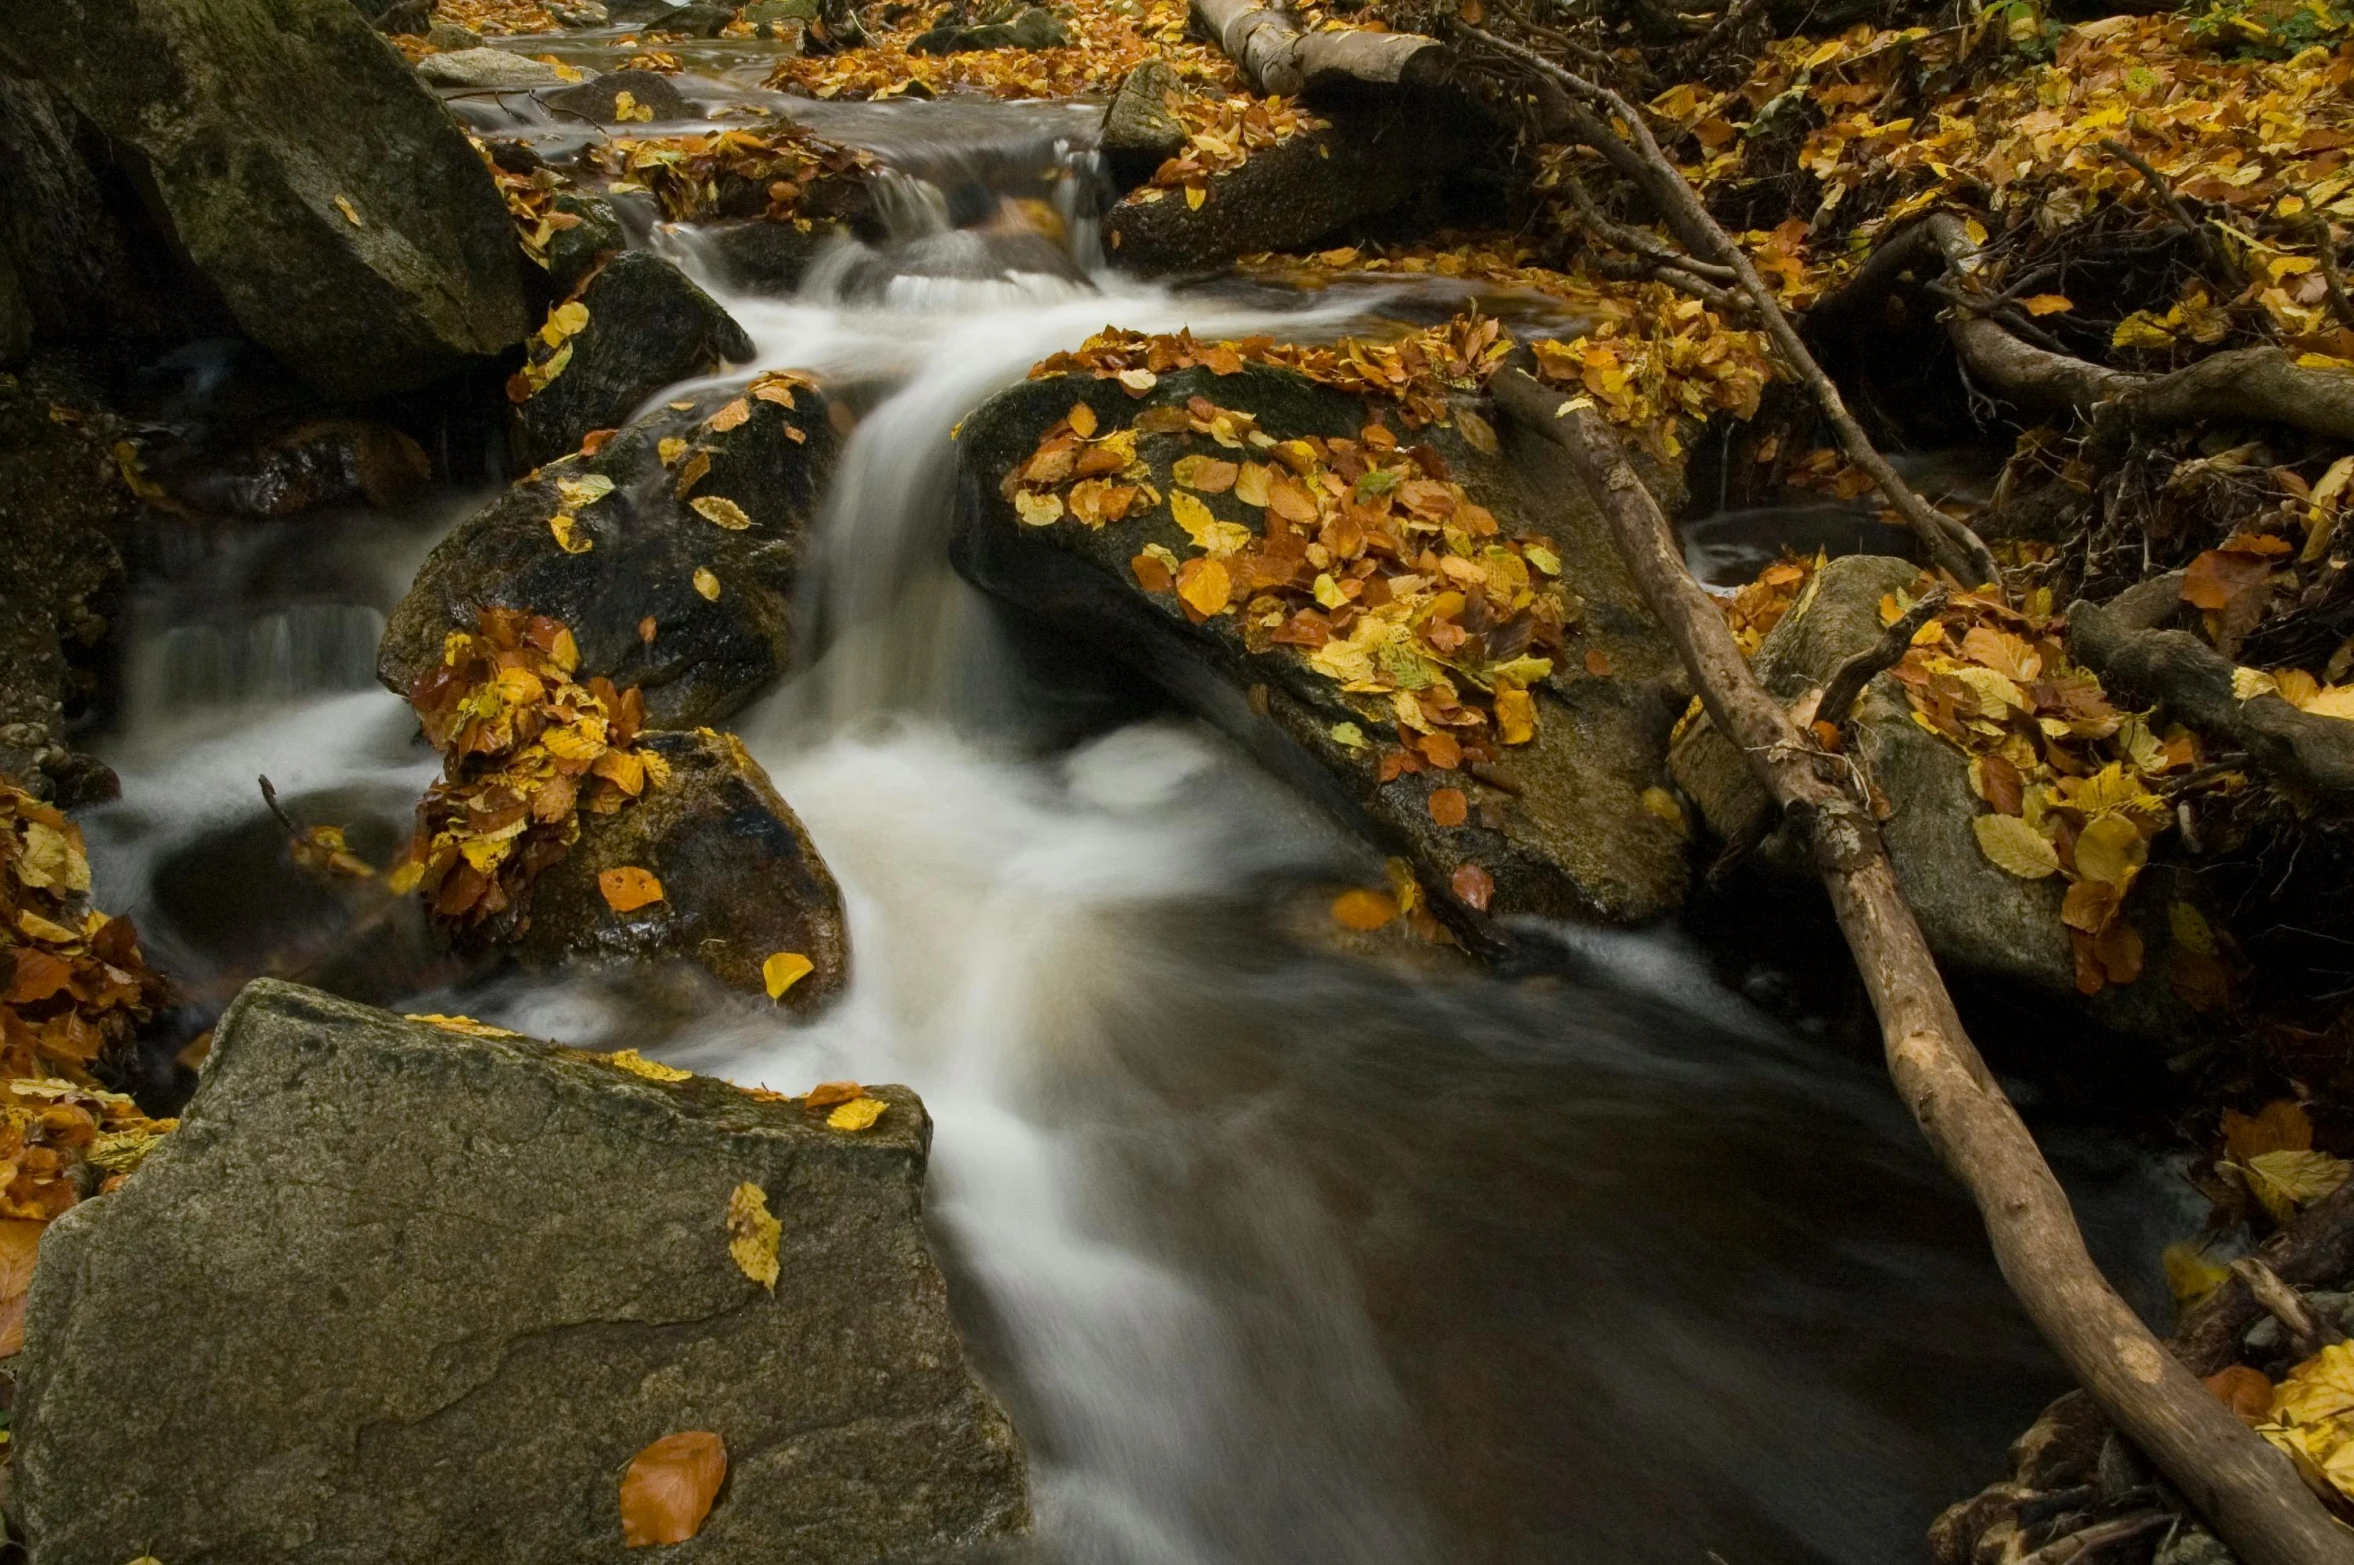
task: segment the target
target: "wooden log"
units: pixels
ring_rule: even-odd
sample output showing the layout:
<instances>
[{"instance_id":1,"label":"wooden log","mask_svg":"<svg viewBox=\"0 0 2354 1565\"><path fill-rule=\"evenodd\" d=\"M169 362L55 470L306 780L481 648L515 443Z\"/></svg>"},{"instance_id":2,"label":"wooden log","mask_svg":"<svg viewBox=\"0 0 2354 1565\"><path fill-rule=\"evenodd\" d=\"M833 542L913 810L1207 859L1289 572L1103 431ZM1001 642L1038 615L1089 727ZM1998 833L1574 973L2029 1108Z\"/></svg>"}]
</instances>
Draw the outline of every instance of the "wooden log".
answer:
<instances>
[{"instance_id":1,"label":"wooden log","mask_svg":"<svg viewBox=\"0 0 2354 1565\"><path fill-rule=\"evenodd\" d=\"M1448 52L1435 40L1422 35L1353 29L1304 32L1287 12L1246 0L1192 0L1192 12L1203 30L1237 65L1255 90L1287 97L1345 88L1382 90L1433 85L1444 76Z\"/></svg>"},{"instance_id":2,"label":"wooden log","mask_svg":"<svg viewBox=\"0 0 2354 1565\"><path fill-rule=\"evenodd\" d=\"M1498 402L1515 420L1561 446L1604 515L1628 567L1670 634L1714 724L1740 748L1815 860L1880 1020L1890 1077L1934 1150L1973 1196L2005 1279L2041 1333L2102 1408L2249 1565L2346 1565L2354 1560L2354 1533L2335 1522L2296 1477L2294 1470L2174 1359L2110 1286L2087 1252L2067 1199L2027 1130L1964 1031L1923 937L1899 889L1874 821L1831 762L1798 731L1750 670L1716 606L1690 577L1668 522L1631 467L1613 431L1585 397L1567 399L1509 368L1490 383Z\"/></svg>"}]
</instances>

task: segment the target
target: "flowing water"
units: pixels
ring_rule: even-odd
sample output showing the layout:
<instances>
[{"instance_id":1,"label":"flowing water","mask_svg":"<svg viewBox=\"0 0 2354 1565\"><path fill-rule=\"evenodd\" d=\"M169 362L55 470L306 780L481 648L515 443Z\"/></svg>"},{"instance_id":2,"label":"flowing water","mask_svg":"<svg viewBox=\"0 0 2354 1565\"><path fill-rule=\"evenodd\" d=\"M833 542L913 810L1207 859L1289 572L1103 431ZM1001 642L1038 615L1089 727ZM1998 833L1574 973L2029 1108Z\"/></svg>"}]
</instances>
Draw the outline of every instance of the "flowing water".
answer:
<instances>
[{"instance_id":1,"label":"flowing water","mask_svg":"<svg viewBox=\"0 0 2354 1565\"><path fill-rule=\"evenodd\" d=\"M1082 189L1089 158L1066 110L946 122L947 104L828 113L893 156L904 176L891 239L827 256L795 298L729 298L767 366L804 368L862 390L868 404L825 503L800 673L735 720L841 880L852 928L855 981L831 1013L800 1027L732 997L655 997L589 978L456 980L380 935L375 995L408 1010L460 1011L593 1047L640 1046L694 1068L793 1091L836 1076L912 1083L937 1118L930 1211L976 1355L1031 1444L1045 1557L1110 1565L1251 1562L1878 1562L1917 1558L1929 1516L1995 1473L2003 1444L2061 1383L1995 1277L1976 1224L1868 1062L1766 1018L1679 933L1558 930L1559 962L1520 977L1374 967L1294 937L1299 890L1376 872L1367 855L1197 725L1151 713L1067 740L1070 689L1098 690L1094 657L1025 655L946 563L952 425L996 388L1100 325L1320 335L1427 303L1361 289L1274 300L1263 289L1151 289L1092 268ZM303 946L337 911L259 876L275 835L252 782L262 772L311 819L345 819L381 859L434 766L404 706L369 680L373 637L427 547L481 497L447 494L409 514L357 513L247 529L150 571L134 605L119 720L100 745L126 789L90 822L103 900L138 912L153 952L202 994ZM2066 1165L2100 1246L2124 1264L2155 1253L2153 1173L2087 1144ZM1061 248L1011 219L1010 194L1063 204ZM694 267L694 234L654 238Z\"/></svg>"}]
</instances>

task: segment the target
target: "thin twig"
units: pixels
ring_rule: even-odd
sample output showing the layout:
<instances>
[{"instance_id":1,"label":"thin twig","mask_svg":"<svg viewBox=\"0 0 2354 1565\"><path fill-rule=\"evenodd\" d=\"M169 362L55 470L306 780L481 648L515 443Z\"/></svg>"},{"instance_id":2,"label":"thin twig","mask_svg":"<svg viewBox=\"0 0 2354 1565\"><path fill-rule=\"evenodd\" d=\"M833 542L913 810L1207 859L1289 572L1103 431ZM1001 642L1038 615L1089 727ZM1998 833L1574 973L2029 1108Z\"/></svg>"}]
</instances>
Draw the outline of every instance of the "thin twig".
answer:
<instances>
[{"instance_id":1,"label":"thin twig","mask_svg":"<svg viewBox=\"0 0 2354 1565\"><path fill-rule=\"evenodd\" d=\"M2129 165L2140 175L2177 223L2189 232L2218 281L2236 290L2244 285L2244 280L2207 224L2193 218L2164 175L2133 151L2114 139L2104 138L2101 144L2103 148Z\"/></svg>"},{"instance_id":2,"label":"thin twig","mask_svg":"<svg viewBox=\"0 0 2354 1565\"><path fill-rule=\"evenodd\" d=\"M256 778L265 803L276 820L289 832L299 835L301 829L282 807L273 784L265 774Z\"/></svg>"},{"instance_id":3,"label":"thin twig","mask_svg":"<svg viewBox=\"0 0 2354 1565\"><path fill-rule=\"evenodd\" d=\"M1617 92L1478 27L1458 22L1456 30L1542 74L1587 106L1572 118L1580 135L1636 181L1688 249L1731 270L1792 374L1810 391L1851 462L1869 474L1883 495L1920 537L1932 563L1966 586L2000 583L2000 573L1983 541L1969 527L1929 506L1878 452L1747 256L1716 221L1658 143L1641 113ZM1627 128L1622 138L1595 111L1616 116Z\"/></svg>"},{"instance_id":4,"label":"thin twig","mask_svg":"<svg viewBox=\"0 0 2354 1565\"><path fill-rule=\"evenodd\" d=\"M1572 175L1564 179L1561 187L1587 227L1609 244L1660 265L1677 267L1719 285L1736 285L1739 278L1731 266L1690 258L1662 241L1631 227L1616 222L1603 213L1581 180Z\"/></svg>"}]
</instances>

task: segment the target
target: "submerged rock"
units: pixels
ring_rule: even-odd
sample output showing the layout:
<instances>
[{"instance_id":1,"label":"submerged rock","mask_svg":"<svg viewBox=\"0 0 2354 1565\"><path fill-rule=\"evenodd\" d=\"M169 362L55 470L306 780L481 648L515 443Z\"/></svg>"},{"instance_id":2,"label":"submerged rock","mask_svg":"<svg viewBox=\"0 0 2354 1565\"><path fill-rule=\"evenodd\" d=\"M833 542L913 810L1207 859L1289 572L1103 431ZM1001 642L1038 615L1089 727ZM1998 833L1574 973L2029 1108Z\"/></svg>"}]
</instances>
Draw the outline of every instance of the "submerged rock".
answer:
<instances>
[{"instance_id":1,"label":"submerged rock","mask_svg":"<svg viewBox=\"0 0 2354 1565\"><path fill-rule=\"evenodd\" d=\"M572 957L691 960L731 987L762 991L764 962L779 953L798 953L812 968L783 995L783 1004L812 1013L837 996L848 978L848 940L839 890L804 828L736 738L705 729L693 733L651 733L640 742L670 763L670 779L613 815L583 814L580 843L532 884L528 916L512 944L526 960L551 961ZM663 899L625 913L613 910L599 890L599 874L627 866L651 870L663 887Z\"/></svg>"},{"instance_id":2,"label":"submerged rock","mask_svg":"<svg viewBox=\"0 0 2354 1565\"><path fill-rule=\"evenodd\" d=\"M822 390L799 382L787 387L793 406L750 393L706 393L683 408L664 406L612 437L597 453L551 463L461 524L434 549L388 622L377 669L385 685L404 694L438 660L449 631L474 628L477 608L489 603L555 617L573 630L584 673L643 688L649 725L687 728L725 716L789 666L795 641L794 593L821 490L840 446ZM572 551L557 539L550 519L571 514ZM712 424L740 399L746 416L728 429ZM731 523L739 512L748 525L726 527L693 507L698 499ZM610 494L584 498L608 481Z\"/></svg>"},{"instance_id":3,"label":"submerged rock","mask_svg":"<svg viewBox=\"0 0 2354 1565\"><path fill-rule=\"evenodd\" d=\"M517 416L527 460L536 466L574 451L590 431L617 427L661 388L751 358L754 345L726 310L670 263L646 251L628 251L613 258L589 283L577 301L588 312L585 326L565 340L570 358L561 371L519 405Z\"/></svg>"},{"instance_id":4,"label":"submerged rock","mask_svg":"<svg viewBox=\"0 0 2354 1565\"><path fill-rule=\"evenodd\" d=\"M1643 921L1678 906L1688 877L1683 827L1664 791L1666 735L1686 696L1677 661L1559 455L1546 441L1514 437L1496 456L1483 455L1446 427L1407 432L1403 439L1430 442L1477 502L1491 508L1504 535L1548 539L1581 606L1567 662L1530 687L1537 711L1536 738L1470 770L1435 767L1382 780L1380 752L1391 740L1292 644L1252 648L1233 612L1193 624L1172 595L1143 588L1130 562L1149 546L1192 552L1165 501L1094 529L1067 518L1048 526L1025 526L1000 488L1003 476L1029 459L1042 434L1084 399L1109 430L1196 396L1252 414L1269 437L1355 437L1373 414L1366 402L1285 370L1252 368L1222 378L1203 368L1167 375L1139 402L1111 382L1074 378L1036 379L1003 393L968 418L960 431L955 561L968 580L1037 617L1043 626L1138 668L1387 851L1406 856L1438 906L1487 944L1502 937L1450 888L1458 868L1475 864L1494 880L1490 913ZM1171 465L1185 455L1233 456L1202 437L1146 434L1136 446L1162 496L1172 493ZM1461 791L1468 811L1461 825L1439 825L1431 798L1441 788ZM1219 515L1258 518L1225 492L1207 499ZM1363 728L1354 746L1335 730Z\"/></svg>"},{"instance_id":5,"label":"submerged rock","mask_svg":"<svg viewBox=\"0 0 2354 1565\"><path fill-rule=\"evenodd\" d=\"M308 418L261 437L225 455L189 448L156 463L153 475L179 499L201 512L259 517L286 517L324 506L364 504L379 508L396 507L418 496L432 481L431 461L416 440L386 424L354 418Z\"/></svg>"},{"instance_id":6,"label":"submerged rock","mask_svg":"<svg viewBox=\"0 0 2354 1565\"><path fill-rule=\"evenodd\" d=\"M108 138L160 210L158 227L212 285L241 329L325 393L359 398L422 386L519 340L526 330L522 267L508 214L488 171L437 100L346 0L188 0L174 4L61 0L0 9L0 52L57 91Z\"/></svg>"},{"instance_id":7,"label":"submerged rock","mask_svg":"<svg viewBox=\"0 0 2354 1565\"><path fill-rule=\"evenodd\" d=\"M1240 167L1208 177L1201 208L1189 207L1184 190L1149 186L1135 190L1113 207L1103 221L1107 256L1120 268L1147 273L1207 270L1260 251L1306 249L1361 222L1440 201L1444 187L1475 150L1476 140L1443 114L1413 119L1388 114L1335 112L1329 128L1300 134L1255 152Z\"/></svg>"},{"instance_id":8,"label":"submerged rock","mask_svg":"<svg viewBox=\"0 0 2354 1565\"><path fill-rule=\"evenodd\" d=\"M725 1442L730 1477L687 1553L700 1561L850 1564L936 1555L1028 1529L1025 1469L1016 1432L968 1369L922 1223L929 1117L906 1088L867 1089L888 1108L861 1133L830 1128L822 1113L710 1079L650 1080L595 1055L510 1035L475 1036L263 980L229 1008L186 1118L119 1190L80 1205L48 1230L32 1290L13 1429L22 1519L43 1565L115 1565L134 1557L288 1565L295 1561L625 1561L617 1480L634 1454L666 1434L708 1430ZM771 1253L750 1223L744 1262L731 1253L730 1211L747 1185L782 1228ZM774 1289L751 1276L774 1253Z\"/></svg>"}]
</instances>

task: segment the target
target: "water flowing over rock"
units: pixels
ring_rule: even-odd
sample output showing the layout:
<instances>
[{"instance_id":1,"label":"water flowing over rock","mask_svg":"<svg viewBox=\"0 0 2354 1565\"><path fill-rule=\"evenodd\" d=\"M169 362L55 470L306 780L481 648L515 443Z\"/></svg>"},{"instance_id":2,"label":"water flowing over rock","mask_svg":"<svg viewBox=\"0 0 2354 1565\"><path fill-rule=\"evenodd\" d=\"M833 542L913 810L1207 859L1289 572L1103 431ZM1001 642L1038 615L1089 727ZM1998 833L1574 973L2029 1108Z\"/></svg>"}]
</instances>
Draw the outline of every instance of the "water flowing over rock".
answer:
<instances>
[{"instance_id":1,"label":"water flowing over rock","mask_svg":"<svg viewBox=\"0 0 2354 1565\"><path fill-rule=\"evenodd\" d=\"M617 1480L635 1452L676 1431L712 1431L726 1443L730 1479L691 1548L697 1560L845 1564L931 1555L1028 1528L1023 1458L1014 1430L967 1369L921 1220L930 1118L906 1088L867 1089L889 1108L863 1133L830 1129L821 1113L705 1078L653 1081L584 1052L513 1036L474 1036L263 980L231 1006L185 1122L117 1192L79 1206L47 1233L34 1286L14 1427L23 1519L44 1565L115 1565L140 1555L275 1565L303 1560L625 1561ZM750 1184L780 1224L773 1291L731 1256L730 1196Z\"/></svg>"},{"instance_id":2,"label":"water flowing over rock","mask_svg":"<svg viewBox=\"0 0 2354 1565\"><path fill-rule=\"evenodd\" d=\"M402 694L439 659L449 631L474 628L477 608L488 603L555 617L573 630L585 672L643 688L649 725L686 728L723 717L786 669L794 652L794 597L821 488L831 473L839 444L822 390L796 383L793 406L746 394L744 421L724 430L710 426L737 398L706 392L683 407L664 406L614 436L596 455L551 462L459 526L433 550L390 619L379 654L378 677ZM572 515L575 552L562 546L550 524L557 515ZM587 498L609 481L611 492Z\"/></svg>"},{"instance_id":3,"label":"water flowing over rock","mask_svg":"<svg viewBox=\"0 0 2354 1565\"><path fill-rule=\"evenodd\" d=\"M752 358L753 343L721 306L670 263L644 250L619 254L590 282L578 301L588 312L587 326L569 339L570 360L560 373L521 405L518 416L529 461L542 464L575 450L590 431L619 426L647 399L668 385Z\"/></svg>"},{"instance_id":4,"label":"water flowing over rock","mask_svg":"<svg viewBox=\"0 0 2354 1565\"><path fill-rule=\"evenodd\" d=\"M674 958L693 961L724 983L753 992L763 988L763 963L780 952L804 956L813 968L785 993L784 1004L811 1013L839 994L849 975L848 935L839 889L798 819L735 738L706 729L691 733L658 733L641 741L670 763L670 779L615 815L583 815L581 840L566 858L537 877L515 949L529 961L582 956L605 958ZM626 913L616 911L599 891L599 873L626 867L649 869L662 884L664 899Z\"/></svg>"},{"instance_id":5,"label":"water flowing over rock","mask_svg":"<svg viewBox=\"0 0 2354 1565\"><path fill-rule=\"evenodd\" d=\"M1163 376L1148 397L1134 402L1112 382L1059 378L1030 381L992 399L960 431L956 563L970 581L1101 651L1132 663L1387 851L1407 856L1430 888L1445 888L1459 865L1477 861L1494 877L1493 913L1640 921L1679 906L1688 876L1682 830L1643 800L1664 778L1666 734L1686 695L1677 661L1573 481L1543 441L1513 439L1497 457L1483 457L1450 428L1417 430L1507 533L1549 537L1583 606L1578 648L1608 660L1608 678L1566 667L1535 686L1538 735L1480 777L1437 769L1380 781L1375 746L1348 747L1332 731L1361 717L1294 646L1250 652L1232 614L1193 626L1168 595L1144 591L1129 564L1146 544L1190 548L1164 503L1099 528L1022 525L999 486L1004 474L1027 459L1043 432L1085 396L1115 428L1143 409L1183 404L1194 394L1254 414L1269 436L1355 436L1371 415L1367 403L1283 370L1256 368L1220 378L1204 368ZM1146 436L1137 447L1164 496L1171 491L1170 465L1190 447L1182 438ZM1472 815L1465 825L1444 828L1433 819L1428 798L1440 786L1464 789ZM1474 911L1454 903L1459 920L1486 929Z\"/></svg>"},{"instance_id":6,"label":"water flowing over rock","mask_svg":"<svg viewBox=\"0 0 2354 1565\"><path fill-rule=\"evenodd\" d=\"M358 398L425 385L520 339L526 329L522 269L505 208L485 168L437 100L346 0L61 0L0 12L0 58L63 95L141 171L165 231L221 297L240 327L325 393Z\"/></svg>"}]
</instances>

